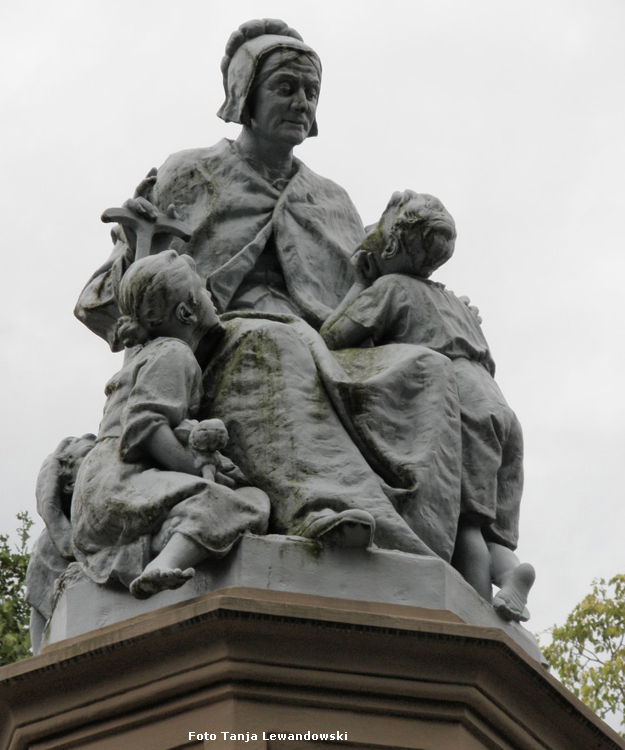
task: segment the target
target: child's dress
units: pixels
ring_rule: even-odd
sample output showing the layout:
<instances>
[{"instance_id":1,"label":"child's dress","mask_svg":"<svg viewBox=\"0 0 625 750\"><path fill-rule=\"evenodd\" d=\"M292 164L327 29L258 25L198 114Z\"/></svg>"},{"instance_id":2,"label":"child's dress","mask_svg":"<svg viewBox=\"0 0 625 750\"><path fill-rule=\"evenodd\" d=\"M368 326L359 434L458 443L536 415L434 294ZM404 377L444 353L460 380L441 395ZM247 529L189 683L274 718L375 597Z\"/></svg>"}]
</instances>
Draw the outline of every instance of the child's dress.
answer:
<instances>
[{"instance_id":1,"label":"child's dress","mask_svg":"<svg viewBox=\"0 0 625 750\"><path fill-rule=\"evenodd\" d=\"M468 307L442 284L403 274L389 274L379 278L356 298L343 315L369 331L375 345L404 343L424 346L448 357L453 363L460 403L462 443L461 511L479 513L491 522L484 530L485 536L515 550L518 540L519 509L523 483L523 449L521 426L493 378L495 365L478 321Z\"/></svg>"},{"instance_id":2,"label":"child's dress","mask_svg":"<svg viewBox=\"0 0 625 750\"><path fill-rule=\"evenodd\" d=\"M207 556L224 556L244 531L260 534L266 532L270 501L262 491L252 488L234 490L194 475L162 469L144 448L144 442L160 425L167 424L172 430L185 419L194 417L200 404L201 390L201 370L189 345L175 338L156 338L140 348L106 386L107 401L95 446L83 462L78 473L72 505L73 540L77 559L92 580L100 584L116 578L127 586L143 571L146 565L165 545L174 532L181 533L206 550Z\"/></svg>"}]
</instances>

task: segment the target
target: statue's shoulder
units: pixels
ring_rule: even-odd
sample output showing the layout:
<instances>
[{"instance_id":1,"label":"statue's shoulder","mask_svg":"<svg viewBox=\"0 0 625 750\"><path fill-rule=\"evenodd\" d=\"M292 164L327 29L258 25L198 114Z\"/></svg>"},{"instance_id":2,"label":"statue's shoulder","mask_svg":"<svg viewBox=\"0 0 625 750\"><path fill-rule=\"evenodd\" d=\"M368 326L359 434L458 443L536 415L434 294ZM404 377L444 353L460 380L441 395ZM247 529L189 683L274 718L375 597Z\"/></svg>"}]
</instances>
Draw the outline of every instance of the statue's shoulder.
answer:
<instances>
[{"instance_id":1,"label":"statue's shoulder","mask_svg":"<svg viewBox=\"0 0 625 750\"><path fill-rule=\"evenodd\" d=\"M182 361L196 363L197 361L191 348L183 341L175 337L165 336L158 337L147 342L137 354L139 359L147 360L164 357L169 357L178 359Z\"/></svg>"},{"instance_id":2,"label":"statue's shoulder","mask_svg":"<svg viewBox=\"0 0 625 750\"><path fill-rule=\"evenodd\" d=\"M334 181L318 174L300 161L297 175L292 182L294 191L298 192L309 200L311 195L319 209L324 215L325 220L335 217L336 221L342 225L344 234L351 231L352 236L347 246L355 246L361 241L364 235L364 227L360 216L347 191Z\"/></svg>"},{"instance_id":3,"label":"statue's shoulder","mask_svg":"<svg viewBox=\"0 0 625 750\"><path fill-rule=\"evenodd\" d=\"M231 141L224 139L213 146L208 147L188 149L172 154L158 170L154 193L155 202L163 208L173 203L179 208L183 205L191 205L198 204L204 207L206 200L215 192L214 184L222 181L224 172L226 173L233 159Z\"/></svg>"},{"instance_id":4,"label":"statue's shoulder","mask_svg":"<svg viewBox=\"0 0 625 750\"><path fill-rule=\"evenodd\" d=\"M212 167L222 163L231 157L232 150L231 141L223 139L213 146L188 149L177 152L169 156L158 170L158 182L162 185L178 180L181 175L189 175L199 170L205 173L210 171Z\"/></svg>"},{"instance_id":5,"label":"statue's shoulder","mask_svg":"<svg viewBox=\"0 0 625 750\"><path fill-rule=\"evenodd\" d=\"M166 387L171 389L171 384L194 383L197 388L201 380L201 369L191 348L183 341L174 337L163 336L150 340L126 362L123 369L128 368L131 379L135 381L140 377L144 383L149 382L170 384Z\"/></svg>"},{"instance_id":6,"label":"statue's shoulder","mask_svg":"<svg viewBox=\"0 0 625 750\"><path fill-rule=\"evenodd\" d=\"M351 200L346 190L337 183L330 179L322 176L315 172L302 162L298 161L298 178L308 186L317 188L315 189L321 192L329 198L337 198L347 200L351 205Z\"/></svg>"}]
</instances>

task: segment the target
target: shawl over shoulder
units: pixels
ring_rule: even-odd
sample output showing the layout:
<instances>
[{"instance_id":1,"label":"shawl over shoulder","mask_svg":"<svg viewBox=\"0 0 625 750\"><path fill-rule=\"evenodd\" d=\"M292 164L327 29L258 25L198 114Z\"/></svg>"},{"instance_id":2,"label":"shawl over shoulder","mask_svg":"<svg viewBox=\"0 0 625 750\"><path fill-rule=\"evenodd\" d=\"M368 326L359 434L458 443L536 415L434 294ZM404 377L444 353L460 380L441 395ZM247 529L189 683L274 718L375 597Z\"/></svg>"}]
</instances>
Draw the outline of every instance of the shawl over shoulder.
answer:
<instances>
[{"instance_id":1,"label":"shawl over shoulder","mask_svg":"<svg viewBox=\"0 0 625 750\"><path fill-rule=\"evenodd\" d=\"M220 312L225 312L242 280L254 266L272 234L289 293L309 324L317 328L348 291L354 278L349 258L364 236L362 222L347 193L335 183L318 175L298 161L298 171L282 191L256 172L236 151L231 141L223 140L213 147L183 151L169 157L159 171L154 190L154 202L163 210L173 203L183 220L191 226L192 236L188 244L176 239L171 245L194 258L200 275L206 282ZM107 340L112 348L121 348L112 333L118 314L116 294L121 278L133 259L132 252L126 243L119 241L109 259L91 278L80 296L75 313L90 329Z\"/></svg>"}]
</instances>

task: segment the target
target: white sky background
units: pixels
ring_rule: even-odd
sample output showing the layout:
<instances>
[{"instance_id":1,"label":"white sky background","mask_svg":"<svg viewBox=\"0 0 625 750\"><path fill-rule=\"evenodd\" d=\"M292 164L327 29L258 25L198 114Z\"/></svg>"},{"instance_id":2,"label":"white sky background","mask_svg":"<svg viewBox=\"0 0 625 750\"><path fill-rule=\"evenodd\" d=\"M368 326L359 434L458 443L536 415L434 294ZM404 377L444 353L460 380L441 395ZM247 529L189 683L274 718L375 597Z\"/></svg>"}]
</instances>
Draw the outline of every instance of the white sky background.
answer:
<instances>
[{"instance_id":1,"label":"white sky background","mask_svg":"<svg viewBox=\"0 0 625 750\"><path fill-rule=\"evenodd\" d=\"M4 246L0 285L2 360L2 443L0 532L14 532L18 510L35 511L34 487L39 465L63 437L98 430L107 379L122 361L72 316L73 305L85 281L110 253L109 228L98 220L102 210L126 200L145 173L178 149L209 145L239 130L214 116L224 97L219 65L228 35L242 22L259 16L283 18L300 31L324 62L324 77L318 116L320 136L305 143L296 153L314 170L346 187L367 224L376 220L393 191L408 187L439 196L456 219L459 235L454 258L435 277L458 293L467 293L482 311L485 331L498 365L498 381L525 428L526 486L522 514L521 557L534 563L539 575L531 601L531 629L538 632L563 618L588 591L591 578L624 572L625 335L622 302L625 273L625 2L619 0L388 0L378 3L328 1L156 0L4 0L0 9L1 147L0 192Z\"/></svg>"}]
</instances>

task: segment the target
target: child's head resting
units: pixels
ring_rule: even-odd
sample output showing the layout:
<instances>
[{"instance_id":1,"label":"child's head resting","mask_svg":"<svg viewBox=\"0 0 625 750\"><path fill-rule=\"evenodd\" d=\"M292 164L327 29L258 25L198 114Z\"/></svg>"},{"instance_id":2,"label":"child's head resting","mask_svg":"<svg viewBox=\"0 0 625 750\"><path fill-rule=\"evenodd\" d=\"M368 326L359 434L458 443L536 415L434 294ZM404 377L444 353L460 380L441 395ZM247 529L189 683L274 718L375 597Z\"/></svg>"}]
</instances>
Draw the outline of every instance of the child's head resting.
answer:
<instances>
[{"instance_id":1,"label":"child's head resting","mask_svg":"<svg viewBox=\"0 0 625 750\"><path fill-rule=\"evenodd\" d=\"M176 335L169 332L172 323L197 327L204 326L205 330L222 329L208 293L196 272L193 259L185 255L179 255L172 249L135 261L124 276L120 285L118 300L122 316L118 321L117 333L124 345L130 347L145 343L149 339L164 335Z\"/></svg>"},{"instance_id":2,"label":"child's head resting","mask_svg":"<svg viewBox=\"0 0 625 750\"><path fill-rule=\"evenodd\" d=\"M393 194L379 222L360 245L352 260L359 272L371 281L383 275L394 273L408 274L426 278L453 256L456 233L454 220L439 200L429 194L418 194L408 189L404 193L397 192Z\"/></svg>"},{"instance_id":3,"label":"child's head resting","mask_svg":"<svg viewBox=\"0 0 625 750\"><path fill-rule=\"evenodd\" d=\"M71 515L71 502L78 470L87 454L91 451L95 444L96 438L94 434L89 433L79 437L68 437L61 441L55 450L44 462L38 476L36 492L39 512L43 515L41 506L51 502L55 507L60 507L65 516L69 519Z\"/></svg>"},{"instance_id":4,"label":"child's head resting","mask_svg":"<svg viewBox=\"0 0 625 750\"><path fill-rule=\"evenodd\" d=\"M85 456L91 451L95 444L96 438L94 434L89 433L79 437L74 437L66 438L57 448L54 454L59 466L59 477L61 493L71 498L73 492L78 470Z\"/></svg>"}]
</instances>

